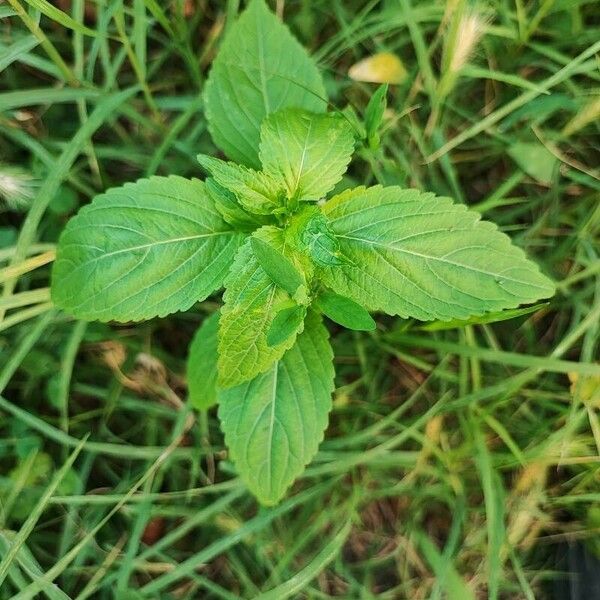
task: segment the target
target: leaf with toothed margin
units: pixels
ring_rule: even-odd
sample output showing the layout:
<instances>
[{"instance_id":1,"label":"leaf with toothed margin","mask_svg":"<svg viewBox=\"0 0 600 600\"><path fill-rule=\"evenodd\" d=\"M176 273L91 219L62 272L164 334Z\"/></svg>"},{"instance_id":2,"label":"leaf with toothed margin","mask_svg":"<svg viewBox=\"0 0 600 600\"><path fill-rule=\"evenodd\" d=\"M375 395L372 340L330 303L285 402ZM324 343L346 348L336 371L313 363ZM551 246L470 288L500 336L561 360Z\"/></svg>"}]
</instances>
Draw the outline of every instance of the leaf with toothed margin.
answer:
<instances>
[{"instance_id":1,"label":"leaf with toothed margin","mask_svg":"<svg viewBox=\"0 0 600 600\"><path fill-rule=\"evenodd\" d=\"M221 160L207 155L199 154L196 159L212 176L218 184L235 195L237 199L244 208L251 213L259 215L269 215L280 212L282 208L282 197L279 184L267 174L234 163Z\"/></svg>"},{"instance_id":2,"label":"leaf with toothed margin","mask_svg":"<svg viewBox=\"0 0 600 600\"><path fill-rule=\"evenodd\" d=\"M201 181L172 176L144 179L110 190L98 196L69 221L59 240L56 259L52 273L52 299L56 306L81 319L107 321L137 321L185 310L220 288L237 250L245 237L222 219Z\"/></svg>"},{"instance_id":3,"label":"leaf with toothed margin","mask_svg":"<svg viewBox=\"0 0 600 600\"><path fill-rule=\"evenodd\" d=\"M333 354L329 343L327 331L316 313L308 312L303 333L299 335L294 345L265 372L247 382L219 393L219 415L227 446L241 478L262 504L274 506L315 455L328 423L328 415L331 409L334 384Z\"/></svg>"},{"instance_id":4,"label":"leaf with toothed margin","mask_svg":"<svg viewBox=\"0 0 600 600\"><path fill-rule=\"evenodd\" d=\"M245 211L233 193L220 185L211 177L205 180L206 188L216 208L226 222L230 223L234 228L241 231L250 232L263 225L268 223L268 217L264 216L254 215Z\"/></svg>"},{"instance_id":5,"label":"leaf with toothed margin","mask_svg":"<svg viewBox=\"0 0 600 600\"><path fill-rule=\"evenodd\" d=\"M265 371L293 345L296 336L302 329L302 323L282 342L272 346L268 344L267 335L278 311L296 304L290 294L276 284L262 267L254 253L250 238L238 252L225 283L224 305L220 322L218 367L219 375L219 385L224 388L233 386L248 380ZM310 277L310 272L305 270L307 266L295 252L285 245L283 232L274 226L266 226L254 232L252 239L256 236L286 255L306 277Z\"/></svg>"},{"instance_id":6,"label":"leaf with toothed margin","mask_svg":"<svg viewBox=\"0 0 600 600\"><path fill-rule=\"evenodd\" d=\"M213 63L204 91L205 106L209 130L215 143L230 159L256 169L260 168L258 153L261 123L267 115L290 106L316 112L325 112L327 105L326 93L319 70L306 51L288 30L267 7L264 0L253 0L230 29Z\"/></svg>"},{"instance_id":7,"label":"leaf with toothed margin","mask_svg":"<svg viewBox=\"0 0 600 600\"><path fill-rule=\"evenodd\" d=\"M354 148L354 130L345 117L335 114L317 114L297 109L287 109L270 115L263 123L261 129L260 156L263 169L285 189L287 197L296 201L316 201L325 196L337 184L348 167Z\"/></svg>"},{"instance_id":8,"label":"leaf with toothed margin","mask_svg":"<svg viewBox=\"0 0 600 600\"><path fill-rule=\"evenodd\" d=\"M423 320L464 318L513 307L551 296L554 292L554 286L510 239L492 223L480 220L481 215L445 198L437 198L432 194L409 189L376 186L368 189L363 187L341 193L322 206L330 228L340 245L341 253L350 260L348 264L323 268L321 274L322 281L334 291L352 299L370 310L379 310L395 315Z\"/></svg>"}]
</instances>

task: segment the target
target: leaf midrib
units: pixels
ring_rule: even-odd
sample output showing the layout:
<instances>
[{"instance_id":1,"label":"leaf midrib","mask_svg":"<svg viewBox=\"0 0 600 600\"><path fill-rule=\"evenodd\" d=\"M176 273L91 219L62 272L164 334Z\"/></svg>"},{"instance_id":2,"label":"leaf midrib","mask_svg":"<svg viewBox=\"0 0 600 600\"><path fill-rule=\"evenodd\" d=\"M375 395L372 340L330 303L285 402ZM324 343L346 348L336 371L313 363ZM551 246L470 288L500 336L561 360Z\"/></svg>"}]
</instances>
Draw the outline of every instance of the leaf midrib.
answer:
<instances>
[{"instance_id":1,"label":"leaf midrib","mask_svg":"<svg viewBox=\"0 0 600 600\"><path fill-rule=\"evenodd\" d=\"M374 241L356 237L344 235L338 235L337 237L354 241L360 243L385 249L394 252L398 252L433 261L444 263L470 271L493 277L500 277L505 280L542 289L546 289L545 287L531 282L518 279L500 273L487 271L483 269L479 269L473 266L449 260L445 258L421 253ZM461 248L463 251L465 248Z\"/></svg>"},{"instance_id":2,"label":"leaf midrib","mask_svg":"<svg viewBox=\"0 0 600 600\"><path fill-rule=\"evenodd\" d=\"M223 232L215 232L190 236L186 236L177 238L173 238L165 240L155 241L150 243L124 248L107 253L93 259L94 261L108 258L119 254L152 248L158 246L188 241L198 239L226 235L233 235L234 231L227 231Z\"/></svg>"}]
</instances>

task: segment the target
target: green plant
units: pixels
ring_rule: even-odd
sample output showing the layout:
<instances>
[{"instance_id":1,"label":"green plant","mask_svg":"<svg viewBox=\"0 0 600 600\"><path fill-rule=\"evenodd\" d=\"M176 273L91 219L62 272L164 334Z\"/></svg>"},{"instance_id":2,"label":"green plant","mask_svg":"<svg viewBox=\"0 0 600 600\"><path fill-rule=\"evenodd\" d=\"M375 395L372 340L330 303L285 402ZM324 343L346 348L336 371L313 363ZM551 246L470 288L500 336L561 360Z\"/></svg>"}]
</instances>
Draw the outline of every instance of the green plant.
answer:
<instances>
[{"instance_id":1,"label":"green plant","mask_svg":"<svg viewBox=\"0 0 600 600\"><path fill-rule=\"evenodd\" d=\"M227 35L204 89L205 110L213 140L233 163L200 154L199 163L211 175L205 182L177 177L153 177L106 191L68 223L60 239L52 279L52 299L58 307L84 320L136 321L184 310L225 286L222 312L206 319L191 345L188 366L190 397L195 407L205 410L217 402L227 445L241 477L262 503L275 504L313 457L326 429L334 384L333 354L321 315L357 331L375 328L369 310L425 321L466 319L500 311L553 295L553 285L509 238L468 208L417 190L377 186L343 190L322 201L340 182L357 144L377 145L377 126L384 110L381 91L366 111L366 129L338 113L329 114L320 72L305 51L260 0L253 0Z\"/></svg>"}]
</instances>

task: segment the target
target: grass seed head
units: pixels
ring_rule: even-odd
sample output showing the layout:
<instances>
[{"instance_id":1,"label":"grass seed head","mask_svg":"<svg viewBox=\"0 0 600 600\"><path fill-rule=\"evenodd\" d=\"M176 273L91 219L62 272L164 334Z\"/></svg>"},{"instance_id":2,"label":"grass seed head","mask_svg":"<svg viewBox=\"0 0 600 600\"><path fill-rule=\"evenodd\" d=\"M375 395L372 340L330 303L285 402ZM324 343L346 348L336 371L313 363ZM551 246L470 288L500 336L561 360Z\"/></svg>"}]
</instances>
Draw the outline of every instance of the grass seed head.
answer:
<instances>
[{"instance_id":1,"label":"grass seed head","mask_svg":"<svg viewBox=\"0 0 600 600\"><path fill-rule=\"evenodd\" d=\"M32 175L21 169L5 165L0 165L0 201L4 201L5 205L11 210L26 210L34 196L34 192L36 183Z\"/></svg>"},{"instance_id":2,"label":"grass seed head","mask_svg":"<svg viewBox=\"0 0 600 600\"><path fill-rule=\"evenodd\" d=\"M457 29L456 39L449 62L449 70L453 73L458 73L467 63L473 54L478 43L486 31L488 19L475 12L469 12L462 16Z\"/></svg>"}]
</instances>

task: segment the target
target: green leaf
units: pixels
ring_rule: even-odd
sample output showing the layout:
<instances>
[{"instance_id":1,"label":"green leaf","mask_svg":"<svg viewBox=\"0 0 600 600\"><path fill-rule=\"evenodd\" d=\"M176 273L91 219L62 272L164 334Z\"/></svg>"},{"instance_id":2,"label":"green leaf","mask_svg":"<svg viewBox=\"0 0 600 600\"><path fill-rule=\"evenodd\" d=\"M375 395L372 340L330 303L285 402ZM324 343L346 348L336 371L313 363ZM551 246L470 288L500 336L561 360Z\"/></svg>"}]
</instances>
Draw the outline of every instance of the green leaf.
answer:
<instances>
[{"instance_id":1,"label":"green leaf","mask_svg":"<svg viewBox=\"0 0 600 600\"><path fill-rule=\"evenodd\" d=\"M231 159L255 168L261 167L258 156L261 123L267 115L285 108L294 107L316 112L325 112L327 104L326 94L319 70L306 51L283 24L267 8L263 0L253 0L228 33L214 62L205 87L206 114L210 131L216 145Z\"/></svg>"},{"instance_id":2,"label":"green leaf","mask_svg":"<svg viewBox=\"0 0 600 600\"><path fill-rule=\"evenodd\" d=\"M514 144L508 149L508 153L521 169L528 175L537 181L543 184L549 185L552 181L553 176L558 160L544 145L538 142L519 142Z\"/></svg>"},{"instance_id":3,"label":"green leaf","mask_svg":"<svg viewBox=\"0 0 600 600\"><path fill-rule=\"evenodd\" d=\"M329 344L327 332L317 314L310 312L307 317L304 332L298 337L295 345L266 372L246 383L219 393L219 416L227 445L239 474L250 490L264 505L276 504L314 456L323 437L332 403L331 398L334 387L333 353Z\"/></svg>"},{"instance_id":4,"label":"green leaf","mask_svg":"<svg viewBox=\"0 0 600 600\"><path fill-rule=\"evenodd\" d=\"M251 243L254 254L257 259L259 264L272 281L277 285L285 290L293 297L300 286L305 284L305 280L302 274L290 259L289 259L279 250L268 242L254 235L251 239Z\"/></svg>"},{"instance_id":5,"label":"green leaf","mask_svg":"<svg viewBox=\"0 0 600 600\"><path fill-rule=\"evenodd\" d=\"M318 297L315 302L316 307L331 320L349 329L361 331L371 331L376 329L376 323L366 309L352 300L338 294L324 290Z\"/></svg>"},{"instance_id":6,"label":"green leaf","mask_svg":"<svg viewBox=\"0 0 600 600\"><path fill-rule=\"evenodd\" d=\"M369 145L372 149L378 149L380 141L379 130L387 104L387 98L388 84L382 84L375 92L370 99L365 112L365 120L366 134Z\"/></svg>"},{"instance_id":7,"label":"green leaf","mask_svg":"<svg viewBox=\"0 0 600 600\"><path fill-rule=\"evenodd\" d=\"M424 534L418 533L416 537L423 555L429 563L436 577L436 587L438 586L444 590L446 600L475 600L475 595L472 589L463 579L454 566L451 556L447 556L439 551L436 545ZM429 597L440 597L440 595L434 596L433 594Z\"/></svg>"},{"instance_id":8,"label":"green leaf","mask_svg":"<svg viewBox=\"0 0 600 600\"><path fill-rule=\"evenodd\" d=\"M367 189L363 187L339 194L322 207L339 242L342 254L349 259L350 264L324 268L321 274L323 282L337 292L354 300L369 309L422 320L463 318L513 307L551 296L554 292L554 286L510 239L493 224L480 220L480 215L446 198L440 198L414 190L378 186Z\"/></svg>"},{"instance_id":9,"label":"green leaf","mask_svg":"<svg viewBox=\"0 0 600 600\"><path fill-rule=\"evenodd\" d=\"M265 371L294 344L295 335L292 335L282 343L270 347L266 338L276 314L282 309L290 306L294 303L287 291L276 285L260 265L249 239L239 250L225 284L226 288L220 323L218 368L219 372L219 385L224 388L233 386L249 380L258 374ZM285 252L285 248L282 231L273 226L265 226L253 234L281 251Z\"/></svg>"},{"instance_id":10,"label":"green leaf","mask_svg":"<svg viewBox=\"0 0 600 600\"><path fill-rule=\"evenodd\" d=\"M52 276L52 299L58 307L82 319L108 321L142 320L187 309L221 287L234 255L244 236L232 230L215 209L203 182L173 177L154 177L109 190L95 199L70 220L59 240Z\"/></svg>"},{"instance_id":11,"label":"green leaf","mask_svg":"<svg viewBox=\"0 0 600 600\"><path fill-rule=\"evenodd\" d=\"M297 249L309 257L316 264L324 267L344 264L349 261L342 255L339 242L329 226L327 219L318 207L310 206L294 215L288 229L290 239Z\"/></svg>"},{"instance_id":12,"label":"green leaf","mask_svg":"<svg viewBox=\"0 0 600 600\"><path fill-rule=\"evenodd\" d=\"M471 325L494 323L512 319L531 314L540 310L549 305L548 301L523 308L511 309L487 313L482 316L474 317L467 319L455 319L448 321L434 321L423 325L420 329L427 331L435 331L446 330L463 327Z\"/></svg>"},{"instance_id":13,"label":"green leaf","mask_svg":"<svg viewBox=\"0 0 600 600\"><path fill-rule=\"evenodd\" d=\"M350 518L344 524L318 553L300 570L295 572L284 582L256 597L256 600L284 600L288 598L299 598L307 594L300 593L310 585L329 564L339 557L352 529L352 519ZM336 522L339 518L343 519L345 517L327 513L332 523Z\"/></svg>"},{"instance_id":14,"label":"green leaf","mask_svg":"<svg viewBox=\"0 0 600 600\"><path fill-rule=\"evenodd\" d=\"M234 194L219 184L212 178L208 178L205 182L206 188L216 208L226 222L230 223L235 229L246 231L252 231L264 224L266 219L262 217L248 213L242 207Z\"/></svg>"},{"instance_id":15,"label":"green leaf","mask_svg":"<svg viewBox=\"0 0 600 600\"><path fill-rule=\"evenodd\" d=\"M500 584L502 580L503 562L503 550L508 541L505 523L506 515L506 495L499 470L494 461L486 442L480 423L471 418L471 429L474 442L473 447L473 454L479 477L484 498L487 538L487 553L486 578L488 585L488 596L490 600L495 600L499 597Z\"/></svg>"},{"instance_id":16,"label":"green leaf","mask_svg":"<svg viewBox=\"0 0 600 600\"><path fill-rule=\"evenodd\" d=\"M203 321L201 326L196 332L189 349L187 364L188 398L192 406L199 410L205 410L217 403L217 390L216 386L217 374L217 365L219 313L215 312Z\"/></svg>"},{"instance_id":17,"label":"green leaf","mask_svg":"<svg viewBox=\"0 0 600 600\"><path fill-rule=\"evenodd\" d=\"M300 201L315 201L325 196L339 181L346 170L354 149L354 134L351 126L344 117L330 114L318 114L296 109L287 109L273 114L264 121L261 129L260 158L264 171L271 175L286 191L288 198Z\"/></svg>"},{"instance_id":18,"label":"green leaf","mask_svg":"<svg viewBox=\"0 0 600 600\"><path fill-rule=\"evenodd\" d=\"M250 212L262 215L269 215L280 211L282 205L279 184L267 174L230 162L223 161L200 153L197 158L200 163L213 177L218 184L233 193L244 208Z\"/></svg>"},{"instance_id":19,"label":"green leaf","mask_svg":"<svg viewBox=\"0 0 600 600\"><path fill-rule=\"evenodd\" d=\"M276 315L267 334L267 342L269 346L274 346L282 343L290 337L295 334L305 318L307 310L305 306L296 305L291 307L280 310Z\"/></svg>"}]
</instances>

